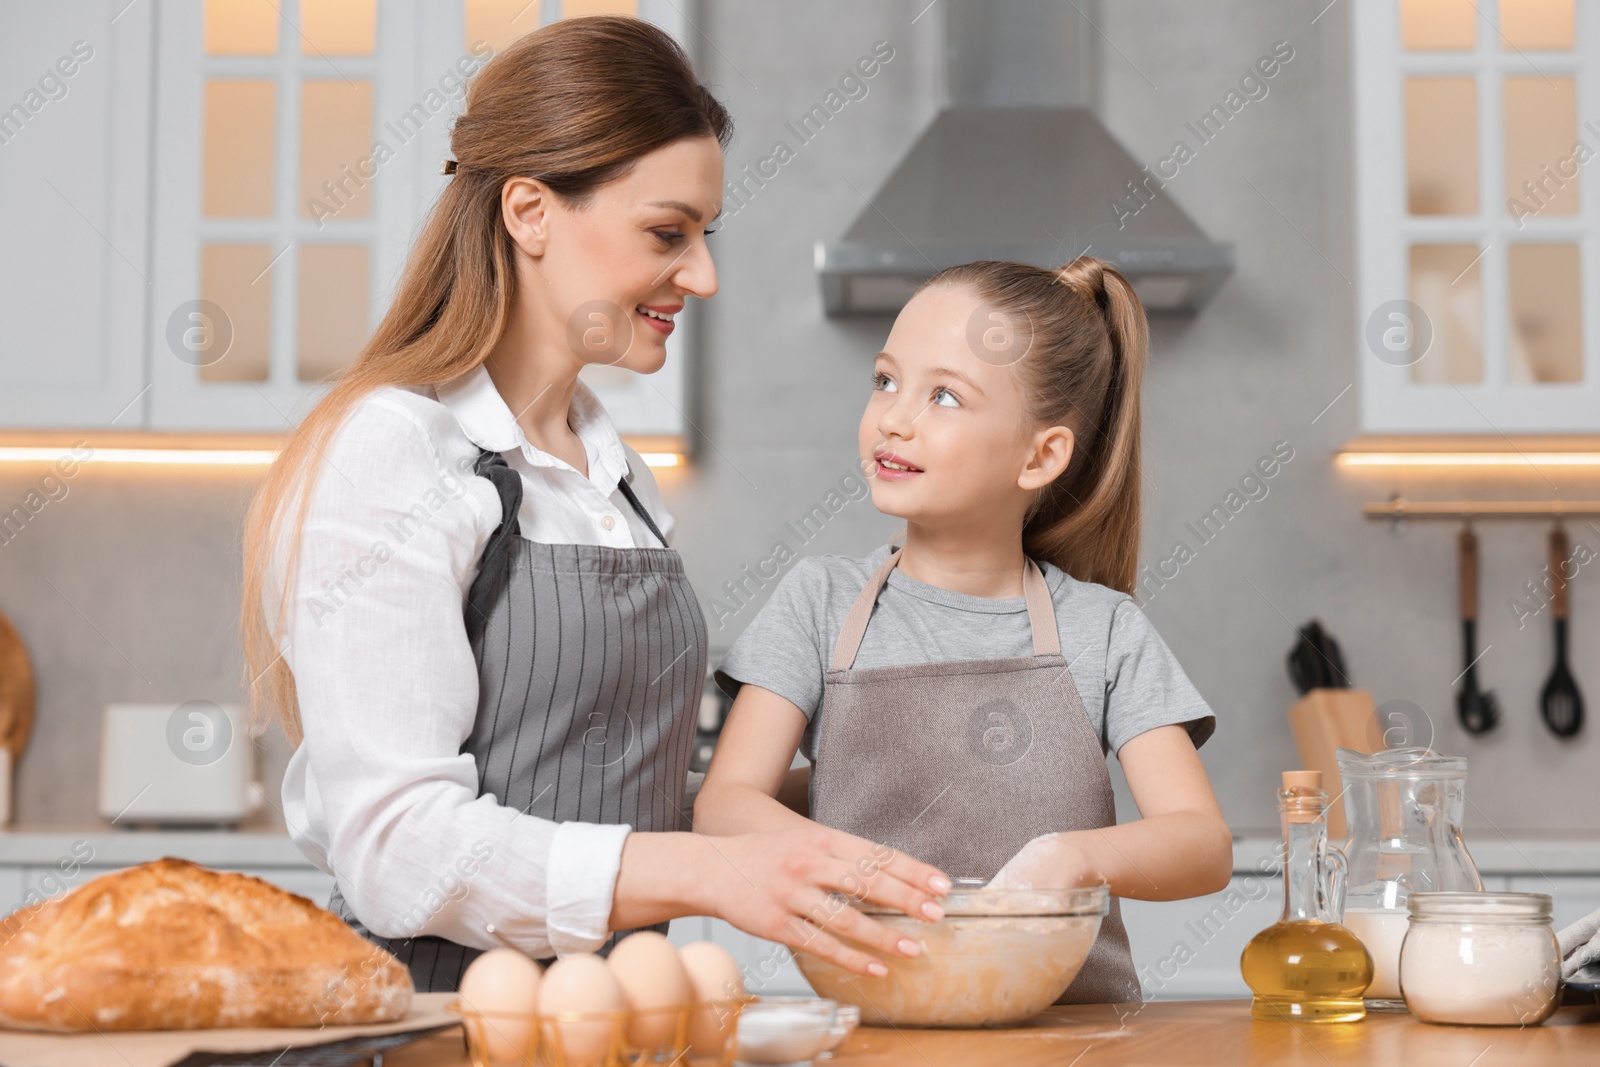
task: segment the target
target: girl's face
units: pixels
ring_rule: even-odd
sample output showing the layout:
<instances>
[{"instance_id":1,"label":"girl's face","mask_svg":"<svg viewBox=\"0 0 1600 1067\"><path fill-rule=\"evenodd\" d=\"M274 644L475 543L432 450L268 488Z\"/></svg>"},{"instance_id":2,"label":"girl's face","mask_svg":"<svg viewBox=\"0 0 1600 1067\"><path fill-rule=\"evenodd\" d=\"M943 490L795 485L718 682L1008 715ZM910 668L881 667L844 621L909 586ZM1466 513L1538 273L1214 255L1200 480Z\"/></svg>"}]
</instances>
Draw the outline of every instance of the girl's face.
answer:
<instances>
[{"instance_id":1,"label":"girl's face","mask_svg":"<svg viewBox=\"0 0 1600 1067\"><path fill-rule=\"evenodd\" d=\"M968 341L971 334L981 338L988 308L966 286L940 285L919 291L898 315L884 348L875 358L872 391L859 428L859 444L864 470L870 475L874 505L882 512L926 525L985 526L994 523L1019 526L1035 491L1064 470L1072 450L1072 431L1063 427L1037 428L1028 417L1018 363L977 354L980 343Z\"/></svg>"},{"instance_id":2,"label":"girl's face","mask_svg":"<svg viewBox=\"0 0 1600 1067\"><path fill-rule=\"evenodd\" d=\"M525 272L525 289L542 333L565 338L557 343L583 364L611 365L646 374L660 369L665 359L665 343L675 327L672 321L689 295L708 299L719 287L706 240L722 203L723 159L719 143L710 136L683 138L641 156L626 174L597 188L580 206L548 192L525 201L519 216L524 226L517 243L528 253L533 270Z\"/></svg>"}]
</instances>

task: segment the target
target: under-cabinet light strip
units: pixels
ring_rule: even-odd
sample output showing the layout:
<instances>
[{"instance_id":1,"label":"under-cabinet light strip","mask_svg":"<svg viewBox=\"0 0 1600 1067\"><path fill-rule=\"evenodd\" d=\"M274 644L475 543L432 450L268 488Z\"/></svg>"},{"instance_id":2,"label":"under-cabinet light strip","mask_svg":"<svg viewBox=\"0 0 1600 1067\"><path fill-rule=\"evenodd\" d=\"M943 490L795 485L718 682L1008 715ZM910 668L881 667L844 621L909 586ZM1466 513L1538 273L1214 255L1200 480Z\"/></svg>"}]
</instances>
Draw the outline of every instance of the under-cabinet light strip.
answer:
<instances>
[{"instance_id":1,"label":"under-cabinet light strip","mask_svg":"<svg viewBox=\"0 0 1600 1067\"><path fill-rule=\"evenodd\" d=\"M45 447L25 446L0 446L0 463L51 463L62 460L83 463L102 463L158 465L223 466L259 466L270 464L277 456L277 450L261 449L115 448L95 448L86 456L78 456L70 446ZM667 452L645 452L640 455L651 468L681 467L684 461L682 454Z\"/></svg>"},{"instance_id":2,"label":"under-cabinet light strip","mask_svg":"<svg viewBox=\"0 0 1600 1067\"><path fill-rule=\"evenodd\" d=\"M1510 452L1342 452L1337 455L1338 464L1345 467L1577 467L1600 467L1600 452Z\"/></svg>"}]
</instances>

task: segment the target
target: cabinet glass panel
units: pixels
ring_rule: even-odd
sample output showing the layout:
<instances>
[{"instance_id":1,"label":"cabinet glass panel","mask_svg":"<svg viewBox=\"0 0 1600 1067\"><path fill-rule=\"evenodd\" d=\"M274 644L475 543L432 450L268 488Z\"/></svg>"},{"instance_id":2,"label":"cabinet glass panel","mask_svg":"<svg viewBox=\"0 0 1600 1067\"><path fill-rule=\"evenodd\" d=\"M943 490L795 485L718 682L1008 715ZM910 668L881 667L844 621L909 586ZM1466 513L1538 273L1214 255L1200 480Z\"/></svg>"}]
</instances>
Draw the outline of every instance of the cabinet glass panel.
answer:
<instances>
[{"instance_id":1,"label":"cabinet glass panel","mask_svg":"<svg viewBox=\"0 0 1600 1067\"><path fill-rule=\"evenodd\" d=\"M1507 76L1503 83L1505 180L1508 212L1520 221L1534 215L1568 216L1578 214L1579 197L1578 160L1574 153L1578 126L1575 78L1560 75L1540 76Z\"/></svg>"},{"instance_id":2,"label":"cabinet glass panel","mask_svg":"<svg viewBox=\"0 0 1600 1067\"><path fill-rule=\"evenodd\" d=\"M618 14L630 16L637 16L637 0L560 0L561 17L568 18L601 14Z\"/></svg>"},{"instance_id":3,"label":"cabinet glass panel","mask_svg":"<svg viewBox=\"0 0 1600 1067\"><path fill-rule=\"evenodd\" d=\"M361 173L362 160L370 158L373 141L373 88L369 80L308 79L301 85L300 208L301 218L367 218L371 212L370 185L373 175Z\"/></svg>"},{"instance_id":4,"label":"cabinet glass panel","mask_svg":"<svg viewBox=\"0 0 1600 1067\"><path fill-rule=\"evenodd\" d=\"M1475 384L1483 380L1483 339L1482 252L1477 246L1466 244L1413 245L1410 250L1410 299L1422 308L1432 327L1432 342L1425 356L1411 366L1412 381L1421 384Z\"/></svg>"},{"instance_id":5,"label":"cabinet glass panel","mask_svg":"<svg viewBox=\"0 0 1600 1067\"><path fill-rule=\"evenodd\" d=\"M1504 50L1572 50L1575 40L1575 0L1499 0L1499 30Z\"/></svg>"},{"instance_id":6,"label":"cabinet glass panel","mask_svg":"<svg viewBox=\"0 0 1600 1067\"><path fill-rule=\"evenodd\" d=\"M204 0L204 44L206 53L212 55L273 55L278 51L280 18L277 4L271 0Z\"/></svg>"},{"instance_id":7,"label":"cabinet glass panel","mask_svg":"<svg viewBox=\"0 0 1600 1067\"><path fill-rule=\"evenodd\" d=\"M1510 247L1508 262L1510 309L1510 330L1507 377L1514 384L1579 382L1583 379L1580 256L1576 244L1517 244Z\"/></svg>"},{"instance_id":8,"label":"cabinet glass panel","mask_svg":"<svg viewBox=\"0 0 1600 1067\"><path fill-rule=\"evenodd\" d=\"M184 345L194 356L184 357L197 364L199 377L204 382L265 382L269 379L271 339L272 263L274 252L270 246L261 244L204 244L201 251L201 297L221 310L220 320L195 324L211 331L210 336L194 338L197 343Z\"/></svg>"},{"instance_id":9,"label":"cabinet glass panel","mask_svg":"<svg viewBox=\"0 0 1600 1067\"><path fill-rule=\"evenodd\" d=\"M1408 211L1413 215L1475 215L1478 210L1478 138L1476 82L1472 77L1409 77L1405 83L1405 141Z\"/></svg>"},{"instance_id":10,"label":"cabinet glass panel","mask_svg":"<svg viewBox=\"0 0 1600 1067\"><path fill-rule=\"evenodd\" d=\"M1436 50L1459 51L1470 50L1474 47L1477 13L1473 0L1400 0L1401 36L1403 47L1410 50Z\"/></svg>"},{"instance_id":11,"label":"cabinet glass panel","mask_svg":"<svg viewBox=\"0 0 1600 1067\"><path fill-rule=\"evenodd\" d=\"M540 0L465 0L464 9L465 46L469 49L479 41L486 41L497 55L519 37L539 27Z\"/></svg>"},{"instance_id":12,"label":"cabinet glass panel","mask_svg":"<svg viewBox=\"0 0 1600 1067\"><path fill-rule=\"evenodd\" d=\"M377 0L300 0L299 8L301 51L308 55L336 56L370 55L374 52Z\"/></svg>"},{"instance_id":13,"label":"cabinet glass panel","mask_svg":"<svg viewBox=\"0 0 1600 1067\"><path fill-rule=\"evenodd\" d=\"M203 138L202 214L211 218L269 218L273 212L274 146L276 87L271 80L212 79L205 83Z\"/></svg>"},{"instance_id":14,"label":"cabinet glass panel","mask_svg":"<svg viewBox=\"0 0 1600 1067\"><path fill-rule=\"evenodd\" d=\"M317 381L343 370L356 356L368 337L369 275L369 248L364 244L302 244L298 250L297 343L298 379L303 382Z\"/></svg>"}]
</instances>

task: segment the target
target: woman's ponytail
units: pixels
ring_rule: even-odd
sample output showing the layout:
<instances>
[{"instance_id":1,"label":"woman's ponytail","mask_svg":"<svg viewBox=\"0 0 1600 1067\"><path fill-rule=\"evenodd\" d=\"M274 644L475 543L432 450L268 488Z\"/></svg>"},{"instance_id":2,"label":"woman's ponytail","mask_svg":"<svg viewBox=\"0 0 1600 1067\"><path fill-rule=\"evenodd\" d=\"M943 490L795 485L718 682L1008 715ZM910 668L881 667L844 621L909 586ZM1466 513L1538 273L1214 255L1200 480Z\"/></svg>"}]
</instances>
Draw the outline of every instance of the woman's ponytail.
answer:
<instances>
[{"instance_id":1,"label":"woman's ponytail","mask_svg":"<svg viewBox=\"0 0 1600 1067\"><path fill-rule=\"evenodd\" d=\"M1028 323L1032 341L1027 355L1017 366L1025 384L1034 421L1040 426L1063 425L1073 430L1076 444L1066 472L1041 490L1023 526L1023 548L1028 555L1051 562L1079 580L1098 583L1130 594L1134 593L1141 532L1141 388L1148 352L1148 329L1144 310L1130 283L1121 273L1099 259L1081 257L1053 271L1013 262L984 261L953 267L934 276L927 284L952 283L970 286L984 302L1012 320Z\"/></svg>"}]
</instances>

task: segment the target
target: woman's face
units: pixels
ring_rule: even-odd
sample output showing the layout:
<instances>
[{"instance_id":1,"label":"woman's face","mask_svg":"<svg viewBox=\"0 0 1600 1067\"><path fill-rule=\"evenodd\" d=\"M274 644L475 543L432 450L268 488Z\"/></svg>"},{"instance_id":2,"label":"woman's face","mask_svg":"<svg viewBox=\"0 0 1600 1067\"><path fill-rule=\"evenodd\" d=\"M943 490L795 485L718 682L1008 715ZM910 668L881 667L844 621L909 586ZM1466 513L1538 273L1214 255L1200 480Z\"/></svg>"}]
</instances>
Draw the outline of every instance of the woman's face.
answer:
<instances>
[{"instance_id":1,"label":"woman's face","mask_svg":"<svg viewBox=\"0 0 1600 1067\"><path fill-rule=\"evenodd\" d=\"M724 161L718 141L708 136L680 139L640 157L626 174L597 188L581 206L545 192L541 203L518 213L528 232L516 235L534 270L525 274L524 288L541 329L564 335L564 348L584 364L612 365L646 374L660 369L665 359L665 344L687 295L708 299L719 287L705 237L720 209Z\"/></svg>"},{"instance_id":2,"label":"woman's face","mask_svg":"<svg viewBox=\"0 0 1600 1067\"><path fill-rule=\"evenodd\" d=\"M1071 451L1072 432L1060 427L1041 429L1031 426L1017 364L980 356L971 340L973 324L985 311L977 296L964 286L940 285L919 291L898 315L883 350L875 357L872 390L858 432L863 467L871 477L873 501L881 512L923 524L956 525L1020 524L1034 490L1063 470Z\"/></svg>"}]
</instances>

